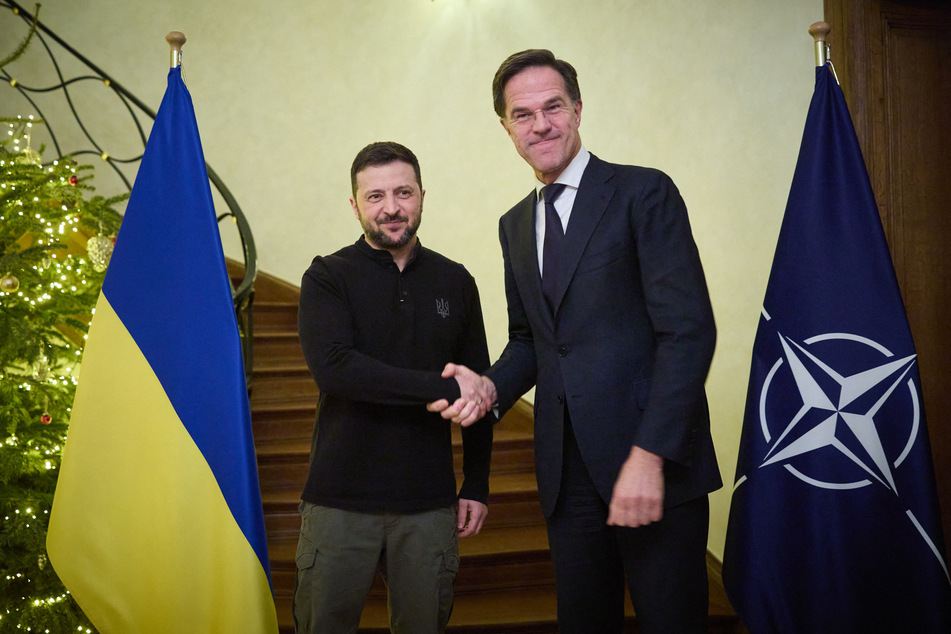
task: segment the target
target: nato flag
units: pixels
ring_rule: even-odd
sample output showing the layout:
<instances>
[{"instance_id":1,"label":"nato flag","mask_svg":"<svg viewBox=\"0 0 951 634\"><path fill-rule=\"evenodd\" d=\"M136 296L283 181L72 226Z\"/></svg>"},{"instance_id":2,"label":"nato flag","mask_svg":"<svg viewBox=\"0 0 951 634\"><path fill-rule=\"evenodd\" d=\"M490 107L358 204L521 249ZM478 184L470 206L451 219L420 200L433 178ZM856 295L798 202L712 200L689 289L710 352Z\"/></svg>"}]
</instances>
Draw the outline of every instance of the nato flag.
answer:
<instances>
[{"instance_id":1,"label":"nato flag","mask_svg":"<svg viewBox=\"0 0 951 634\"><path fill-rule=\"evenodd\" d=\"M755 339L744 421L723 563L723 577L728 596L751 633L836 633L914 632L918 634L951 632L951 592L914 346L870 183L844 98L829 66L816 68L816 84Z\"/></svg>"}]
</instances>

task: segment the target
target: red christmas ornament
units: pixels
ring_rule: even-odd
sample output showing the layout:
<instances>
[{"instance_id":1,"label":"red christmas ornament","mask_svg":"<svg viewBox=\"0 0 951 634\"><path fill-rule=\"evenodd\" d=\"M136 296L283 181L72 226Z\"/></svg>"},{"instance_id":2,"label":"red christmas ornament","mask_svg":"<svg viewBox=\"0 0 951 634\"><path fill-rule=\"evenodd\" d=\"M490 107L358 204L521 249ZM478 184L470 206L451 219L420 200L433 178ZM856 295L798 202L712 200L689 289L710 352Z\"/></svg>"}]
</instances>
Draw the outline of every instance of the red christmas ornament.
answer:
<instances>
[{"instance_id":1,"label":"red christmas ornament","mask_svg":"<svg viewBox=\"0 0 951 634\"><path fill-rule=\"evenodd\" d=\"M68 180L70 184L75 186L78 182L79 178L75 175L71 175Z\"/></svg>"},{"instance_id":2,"label":"red christmas ornament","mask_svg":"<svg viewBox=\"0 0 951 634\"><path fill-rule=\"evenodd\" d=\"M50 424L52 420L51 416L47 413L43 413L40 418L40 422L45 425L46 425Z\"/></svg>"}]
</instances>

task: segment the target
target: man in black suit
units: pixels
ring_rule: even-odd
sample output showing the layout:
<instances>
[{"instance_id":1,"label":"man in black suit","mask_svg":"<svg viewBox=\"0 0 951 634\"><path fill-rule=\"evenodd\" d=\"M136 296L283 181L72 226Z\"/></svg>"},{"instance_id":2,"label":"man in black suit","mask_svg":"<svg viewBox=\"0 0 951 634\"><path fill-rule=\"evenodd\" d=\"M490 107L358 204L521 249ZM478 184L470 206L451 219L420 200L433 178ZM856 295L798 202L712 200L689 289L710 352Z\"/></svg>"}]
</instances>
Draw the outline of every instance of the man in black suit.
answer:
<instances>
[{"instance_id":1,"label":"man in black suit","mask_svg":"<svg viewBox=\"0 0 951 634\"><path fill-rule=\"evenodd\" d=\"M478 419L491 403L502 413L535 384L535 451L538 488L556 574L560 633L619 632L623 626L623 596L625 575L641 632L675 634L706 631L708 594L705 555L709 518L708 493L722 486L710 432L704 384L715 347L715 327L705 279L682 197L669 177L655 169L606 163L587 152L578 134L582 105L575 68L544 50L527 50L510 56L498 69L493 84L494 108L521 157L535 170L536 188L500 219L510 339L499 360L480 379L462 366L448 365L444 375L482 383L480 398L430 404L463 425Z\"/></svg>"}]
</instances>

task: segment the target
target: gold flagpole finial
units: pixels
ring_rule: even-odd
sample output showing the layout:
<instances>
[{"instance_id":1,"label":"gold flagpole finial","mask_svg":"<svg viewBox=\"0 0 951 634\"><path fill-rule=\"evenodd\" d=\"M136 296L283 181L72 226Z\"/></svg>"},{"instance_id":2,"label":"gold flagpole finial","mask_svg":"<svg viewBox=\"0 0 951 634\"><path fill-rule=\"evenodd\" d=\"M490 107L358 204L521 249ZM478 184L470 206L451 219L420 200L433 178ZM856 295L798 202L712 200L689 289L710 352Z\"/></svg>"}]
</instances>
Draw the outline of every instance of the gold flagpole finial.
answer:
<instances>
[{"instance_id":1,"label":"gold flagpole finial","mask_svg":"<svg viewBox=\"0 0 951 634\"><path fill-rule=\"evenodd\" d=\"M821 21L812 24L808 30L809 34L813 36L815 44L816 65L820 67L825 65L829 58L829 47L825 40L831 28L827 22Z\"/></svg>"},{"instance_id":2,"label":"gold flagpole finial","mask_svg":"<svg viewBox=\"0 0 951 634\"><path fill-rule=\"evenodd\" d=\"M182 46L185 44L186 39L184 34L178 31L173 31L168 33L165 39L169 44L171 48L171 68L175 68L181 65Z\"/></svg>"}]
</instances>

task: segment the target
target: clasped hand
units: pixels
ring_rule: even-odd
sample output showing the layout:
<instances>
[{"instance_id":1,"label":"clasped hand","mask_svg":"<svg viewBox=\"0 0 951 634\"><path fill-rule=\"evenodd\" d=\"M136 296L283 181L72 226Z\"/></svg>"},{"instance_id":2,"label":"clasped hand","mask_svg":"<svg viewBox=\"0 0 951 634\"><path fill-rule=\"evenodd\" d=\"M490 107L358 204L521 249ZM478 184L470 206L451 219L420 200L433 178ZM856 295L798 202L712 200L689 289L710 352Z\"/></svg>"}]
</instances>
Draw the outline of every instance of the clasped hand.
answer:
<instances>
[{"instance_id":1,"label":"clasped hand","mask_svg":"<svg viewBox=\"0 0 951 634\"><path fill-rule=\"evenodd\" d=\"M427 404L427 410L434 412L439 412L443 418L459 424L464 427L470 425L484 417L497 401L497 393L493 382L487 377L479 375L465 366L449 363L445 367L442 373L443 378L454 377L460 387L460 397L451 405L446 398Z\"/></svg>"}]
</instances>

